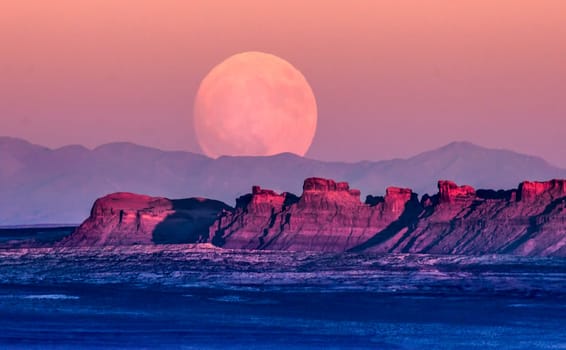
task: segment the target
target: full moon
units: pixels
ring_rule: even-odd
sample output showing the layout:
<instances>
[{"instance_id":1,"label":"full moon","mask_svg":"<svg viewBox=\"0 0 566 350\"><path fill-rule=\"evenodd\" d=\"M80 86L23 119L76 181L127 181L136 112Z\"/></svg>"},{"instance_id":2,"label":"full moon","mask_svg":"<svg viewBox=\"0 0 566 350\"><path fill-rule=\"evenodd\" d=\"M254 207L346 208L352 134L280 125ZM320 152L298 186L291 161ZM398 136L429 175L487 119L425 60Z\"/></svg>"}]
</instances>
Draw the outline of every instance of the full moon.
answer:
<instances>
[{"instance_id":1,"label":"full moon","mask_svg":"<svg viewBox=\"0 0 566 350\"><path fill-rule=\"evenodd\" d=\"M198 141L205 154L215 158L222 155L237 156L262 156L288 152L303 156L309 148L315 133L317 121L317 105L312 89L300 71L283 59L270 54L258 52L245 52L231 56L213 68L202 81L196 95L194 106L194 123Z\"/></svg>"}]
</instances>

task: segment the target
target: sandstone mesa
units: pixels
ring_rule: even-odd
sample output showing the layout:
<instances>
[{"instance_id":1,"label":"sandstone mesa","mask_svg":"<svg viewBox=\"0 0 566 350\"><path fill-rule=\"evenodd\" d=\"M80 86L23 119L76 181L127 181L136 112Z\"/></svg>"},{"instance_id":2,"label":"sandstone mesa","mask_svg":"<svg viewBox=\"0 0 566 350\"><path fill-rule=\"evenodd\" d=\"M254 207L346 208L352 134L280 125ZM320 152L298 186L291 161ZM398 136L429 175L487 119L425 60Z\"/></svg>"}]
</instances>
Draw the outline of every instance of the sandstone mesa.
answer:
<instances>
[{"instance_id":1,"label":"sandstone mesa","mask_svg":"<svg viewBox=\"0 0 566 350\"><path fill-rule=\"evenodd\" d=\"M476 190L469 186L460 186L450 181L438 181L438 193L420 198L410 188L388 187L384 196L368 196L362 203L360 191L349 187L348 183L319 178L309 178L304 181L301 197L287 192L279 193L253 185L252 193L239 197L234 208L216 200L197 198L177 200L126 193L117 193L98 199L93 206L90 217L71 235L56 244L61 247L145 245L189 243L211 243L218 247L236 249L342 252L457 254L471 255L484 254L510 254L530 256L566 256L566 180L552 180L544 182L523 182L514 190Z\"/></svg>"}]
</instances>

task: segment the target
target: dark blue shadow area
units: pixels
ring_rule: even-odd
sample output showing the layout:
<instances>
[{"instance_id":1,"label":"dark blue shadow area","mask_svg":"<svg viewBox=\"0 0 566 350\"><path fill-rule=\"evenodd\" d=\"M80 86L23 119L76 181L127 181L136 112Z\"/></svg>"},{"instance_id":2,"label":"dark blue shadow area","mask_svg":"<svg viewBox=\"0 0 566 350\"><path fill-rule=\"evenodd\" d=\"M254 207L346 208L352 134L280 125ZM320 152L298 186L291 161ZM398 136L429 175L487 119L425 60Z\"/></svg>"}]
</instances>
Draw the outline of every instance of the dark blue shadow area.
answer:
<instances>
[{"instance_id":1,"label":"dark blue shadow area","mask_svg":"<svg viewBox=\"0 0 566 350\"><path fill-rule=\"evenodd\" d=\"M13 348L134 348L241 349L414 349L434 348L455 349L546 349L566 344L564 329L566 307L564 297L539 298L403 295L356 292L329 292L314 290L308 292L238 291L214 288L168 287L138 287L126 284L106 285L73 284L44 286L4 285L0 287L0 344Z\"/></svg>"}]
</instances>

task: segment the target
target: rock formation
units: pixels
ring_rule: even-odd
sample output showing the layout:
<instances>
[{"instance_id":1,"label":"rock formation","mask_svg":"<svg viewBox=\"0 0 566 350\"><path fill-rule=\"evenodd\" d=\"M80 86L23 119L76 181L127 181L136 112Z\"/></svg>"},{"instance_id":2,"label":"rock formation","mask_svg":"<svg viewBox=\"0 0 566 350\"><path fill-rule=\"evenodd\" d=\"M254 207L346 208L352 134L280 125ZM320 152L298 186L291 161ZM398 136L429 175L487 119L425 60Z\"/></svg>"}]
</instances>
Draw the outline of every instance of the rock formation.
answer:
<instances>
[{"instance_id":1,"label":"rock formation","mask_svg":"<svg viewBox=\"0 0 566 350\"><path fill-rule=\"evenodd\" d=\"M304 182L302 195L298 197L290 193L280 193L254 186L251 193L236 199L236 208L231 208L221 202L196 198L176 201L130 194L114 194L98 200L93 207L91 215L75 233L59 244L66 245L115 245L210 242L223 248L342 252L347 251L394 253L469 254L501 253L505 254L566 256L566 180L553 180L545 182L523 182L514 190L476 190L469 186L460 186L450 181L438 181L438 194L423 196L420 201L410 189L393 187L387 188L385 197L368 195L364 203L360 199L360 191L350 188L348 183L319 178L308 178Z\"/></svg>"},{"instance_id":2,"label":"rock formation","mask_svg":"<svg viewBox=\"0 0 566 350\"><path fill-rule=\"evenodd\" d=\"M228 248L321 251L345 251L366 241L401 216L410 202L414 205L418 205L416 196L409 189L388 188L385 198L371 198L371 204L360 202L360 192L349 188L348 183L318 178L309 178L304 181L303 192L300 198L287 193L281 195L254 187L251 197L246 196L238 200L236 210L232 213L225 213L211 228L210 236L213 237L213 243Z\"/></svg>"},{"instance_id":3,"label":"rock formation","mask_svg":"<svg viewBox=\"0 0 566 350\"><path fill-rule=\"evenodd\" d=\"M71 235L59 243L60 246L94 246L117 245L129 245L163 243L196 243L209 241L208 229L222 210L230 210L231 208L219 201L200 198L177 200L126 193L115 193L97 200L92 208L90 217Z\"/></svg>"},{"instance_id":4,"label":"rock formation","mask_svg":"<svg viewBox=\"0 0 566 350\"><path fill-rule=\"evenodd\" d=\"M422 201L422 213L411 218L410 223L385 243L364 247L366 251L383 252L424 253L443 254L472 254L499 253L525 255L551 255L566 256L566 180L553 180L546 182L522 182L516 190L505 191L475 190L468 186L456 186L453 182L439 181L439 194Z\"/></svg>"}]
</instances>

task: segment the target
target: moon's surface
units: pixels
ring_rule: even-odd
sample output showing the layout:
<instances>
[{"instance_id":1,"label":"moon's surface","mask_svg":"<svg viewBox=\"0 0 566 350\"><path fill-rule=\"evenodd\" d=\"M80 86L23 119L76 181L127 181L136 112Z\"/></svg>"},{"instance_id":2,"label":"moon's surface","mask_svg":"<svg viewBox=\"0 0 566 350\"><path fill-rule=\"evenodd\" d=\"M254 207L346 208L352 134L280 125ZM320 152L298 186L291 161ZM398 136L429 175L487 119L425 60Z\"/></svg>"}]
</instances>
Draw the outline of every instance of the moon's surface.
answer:
<instances>
[{"instance_id":1,"label":"moon's surface","mask_svg":"<svg viewBox=\"0 0 566 350\"><path fill-rule=\"evenodd\" d=\"M215 158L222 155L239 156L261 156L289 152L303 156L310 147L315 133L317 122L317 105L312 89L302 74L288 62L274 55L258 52L245 52L231 56L212 69L201 83L195 99L194 110L194 123L198 141L205 154Z\"/></svg>"}]
</instances>

